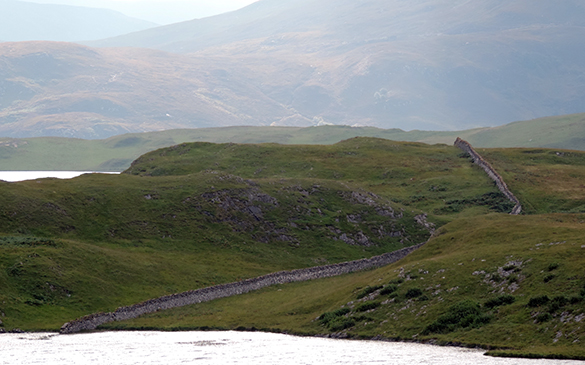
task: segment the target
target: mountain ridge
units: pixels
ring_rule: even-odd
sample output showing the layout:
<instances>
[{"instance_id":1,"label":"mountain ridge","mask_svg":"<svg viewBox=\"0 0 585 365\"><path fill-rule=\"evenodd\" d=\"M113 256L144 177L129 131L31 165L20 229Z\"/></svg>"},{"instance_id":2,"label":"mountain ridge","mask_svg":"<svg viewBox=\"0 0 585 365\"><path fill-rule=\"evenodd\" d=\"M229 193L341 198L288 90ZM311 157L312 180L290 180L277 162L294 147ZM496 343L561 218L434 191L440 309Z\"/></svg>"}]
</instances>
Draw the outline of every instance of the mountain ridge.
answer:
<instances>
[{"instance_id":1,"label":"mountain ridge","mask_svg":"<svg viewBox=\"0 0 585 365\"><path fill-rule=\"evenodd\" d=\"M86 41L119 35L157 26L157 24L128 16L114 10L57 4L41 4L17 0L0 0L0 39L5 42L30 41L35 40L58 41Z\"/></svg>"},{"instance_id":2,"label":"mountain ridge","mask_svg":"<svg viewBox=\"0 0 585 365\"><path fill-rule=\"evenodd\" d=\"M555 10L544 0L503 3L494 0L454 3L443 0L422 0L408 4L398 1L367 0L359 5L352 1L323 2L263 0L243 9L222 15L157 28L117 39L133 41L109 46L151 46L155 48L91 48L70 44L70 48L89 53L85 59L77 59L66 50L51 43L21 44L0 46L0 134L9 137L26 137L47 135L83 138L104 138L126 132L142 132L165 129L247 125L264 126L308 126L320 124L357 125L408 130L457 130L501 125L515 121L584 112L585 108L585 81L581 76L585 71L585 6L574 0L562 1ZM45 58L65 64L78 61L80 67L63 74L42 76ZM24 64L22 58L38 60Z\"/></svg>"}]
</instances>

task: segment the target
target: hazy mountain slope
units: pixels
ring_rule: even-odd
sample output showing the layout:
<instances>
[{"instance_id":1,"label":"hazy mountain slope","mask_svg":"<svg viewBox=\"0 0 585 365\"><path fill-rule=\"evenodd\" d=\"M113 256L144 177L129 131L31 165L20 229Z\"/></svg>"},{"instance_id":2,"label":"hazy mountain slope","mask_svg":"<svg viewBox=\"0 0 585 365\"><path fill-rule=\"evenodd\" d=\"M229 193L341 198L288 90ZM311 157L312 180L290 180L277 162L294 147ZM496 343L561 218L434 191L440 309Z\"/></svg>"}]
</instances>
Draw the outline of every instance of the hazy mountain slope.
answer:
<instances>
[{"instance_id":1,"label":"hazy mountain slope","mask_svg":"<svg viewBox=\"0 0 585 365\"><path fill-rule=\"evenodd\" d=\"M103 9L51 4L40 4L14 0L0 0L0 39L7 41L45 40L52 41L78 41L105 38L142 30L156 26L155 23L129 17L115 11Z\"/></svg>"},{"instance_id":2,"label":"hazy mountain slope","mask_svg":"<svg viewBox=\"0 0 585 365\"><path fill-rule=\"evenodd\" d=\"M523 0L511 3L492 0L462 1L428 0L412 2L378 0L356 1L263 0L241 10L219 16L162 27L92 44L152 47L179 53L167 53L115 48L91 49L45 43L0 46L0 135L14 137L50 135L84 138L104 138L124 132L138 132L164 129L244 125L311 126L323 121L338 124L426 130L457 130L505 124L510 122L585 111L585 19L585 5L574 0L552 4L544 0ZM54 76L47 64L79 65ZM85 52L85 57L71 55Z\"/></svg>"},{"instance_id":3,"label":"hazy mountain slope","mask_svg":"<svg viewBox=\"0 0 585 365\"><path fill-rule=\"evenodd\" d=\"M581 112L585 110L585 84L579 75L583 72L585 8L582 2L568 0L556 3L544 0L505 3L493 0L467 1L426 0L413 2L372 0L359 1L263 0L239 11L206 19L191 21L93 43L100 46L131 46L150 47L173 52L196 52L207 57L223 56L225 68L232 72L247 72L246 76L261 86L264 93L294 108L309 119L317 115L335 123L361 124L408 129L458 129L494 125L545 116ZM282 73L296 72L290 66L305 61L311 64L313 73L297 69L293 83L283 78ZM228 65L235 60L238 65Z\"/></svg>"},{"instance_id":4,"label":"hazy mountain slope","mask_svg":"<svg viewBox=\"0 0 585 365\"><path fill-rule=\"evenodd\" d=\"M380 42L392 37L412 39L423 37L435 37L442 34L455 35L481 33L493 33L529 27L574 26L585 26L585 21L581 16L585 10L585 5L576 0L564 0L558 3L542 0L522 0L507 4L497 0L464 1L432 0L421 0L405 2L400 0L369 0L357 2L350 0L325 0L321 1L307 0L261 0L240 10L212 17L184 22L90 43L95 46L135 46L162 49L175 52L190 52L206 48L248 39L255 39L289 33L315 32L313 42L325 39L343 41L342 46L353 48L361 42ZM325 44L322 48L335 47L341 44Z\"/></svg>"},{"instance_id":5,"label":"hazy mountain slope","mask_svg":"<svg viewBox=\"0 0 585 365\"><path fill-rule=\"evenodd\" d=\"M170 129L249 124L267 124L285 117L295 119L295 113L266 96L240 75L227 75L221 70L209 69L208 60L143 49L93 49L68 43L30 42L0 43L0 135L15 137L47 136L61 136L83 138L104 138L123 133ZM299 117L306 125L306 119Z\"/></svg>"}]
</instances>

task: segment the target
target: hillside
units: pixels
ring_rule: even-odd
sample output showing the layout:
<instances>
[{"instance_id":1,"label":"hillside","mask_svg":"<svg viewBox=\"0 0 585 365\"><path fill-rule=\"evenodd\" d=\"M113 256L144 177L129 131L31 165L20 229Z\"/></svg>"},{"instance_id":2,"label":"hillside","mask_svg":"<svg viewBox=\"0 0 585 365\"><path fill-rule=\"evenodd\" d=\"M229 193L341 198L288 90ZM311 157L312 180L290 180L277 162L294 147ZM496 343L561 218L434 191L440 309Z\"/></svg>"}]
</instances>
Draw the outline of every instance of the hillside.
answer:
<instances>
[{"instance_id":1,"label":"hillside","mask_svg":"<svg viewBox=\"0 0 585 365\"><path fill-rule=\"evenodd\" d=\"M457 130L500 125L520 120L583 112L583 51L585 8L580 1L567 0L553 6L546 0L525 0L509 3L493 0L465 2L456 6L445 0L426 0L407 5L397 0L339 1L263 0L237 11L218 16L161 27L89 44L98 48L49 43L3 43L0 47L0 134L7 137L53 136L83 138L106 138L117 134L174 129L228 126L308 126L326 123L420 130ZM131 48L110 48L121 47L148 47L159 51Z\"/></svg>"},{"instance_id":2,"label":"hillside","mask_svg":"<svg viewBox=\"0 0 585 365\"><path fill-rule=\"evenodd\" d=\"M548 25L557 26L583 27L585 23L580 15L585 9L579 1L564 1L554 6L546 1L518 1L513 4L504 4L495 0L483 0L479 2L454 4L445 0L424 0L408 5L396 0L385 1L367 0L358 5L350 0L326 0L316 3L310 0L291 0L285 1L261 0L237 11L202 19L198 19L89 43L93 46L108 47L124 47L129 46L159 49L174 52L187 53L248 40L294 33L316 33L309 41L313 42L327 38L326 49L338 49L342 40L350 44L348 48L355 48L361 43L375 43L387 41L389 37L412 39L422 36L484 34Z\"/></svg>"},{"instance_id":3,"label":"hillside","mask_svg":"<svg viewBox=\"0 0 585 365\"><path fill-rule=\"evenodd\" d=\"M580 114L568 115L555 117L541 118L534 120L522 122L515 122L503 126L479 130L467 136L468 140L475 145L483 147L533 147L556 148L580 150L585 150L585 114Z\"/></svg>"},{"instance_id":4,"label":"hillside","mask_svg":"<svg viewBox=\"0 0 585 365\"><path fill-rule=\"evenodd\" d=\"M290 118L293 125L295 112L267 97L246 79L239 75L228 76L216 67L208 68L210 60L143 49L93 49L69 43L20 42L16 43L0 43L0 135L10 137L56 136L93 139L105 138L123 133L153 131L169 129L237 125L268 125L281 118Z\"/></svg>"},{"instance_id":5,"label":"hillside","mask_svg":"<svg viewBox=\"0 0 585 365\"><path fill-rule=\"evenodd\" d=\"M581 187L585 174L583 152L536 149L491 149L480 152L497 168L526 208L526 216L509 216L510 203L501 196L487 176L459 150L450 146L388 141L374 138L356 138L327 146L188 143L151 152L138 159L121 175L86 175L70 180L43 179L19 183L0 183L0 244L3 248L0 257L0 309L3 329L56 330L65 322L90 313L106 311L162 295L234 281L276 271L320 265L371 256L426 241L436 229L429 243L402 261L380 269L333 278L264 289L258 292L170 311L110 325L104 328L259 328L308 334L405 339L473 344L505 349L505 353L546 356L585 357L579 342L585 334L579 325L585 312L582 243L585 200ZM471 311L466 323L454 322L444 328L430 325L460 307Z\"/></svg>"},{"instance_id":6,"label":"hillside","mask_svg":"<svg viewBox=\"0 0 585 365\"><path fill-rule=\"evenodd\" d=\"M2 252L0 256L1 311L4 328L56 329L68 320L97 311L107 310L162 295L287 269L299 268L368 257L425 241L431 233L413 217L425 211L437 210L429 220L438 226L457 216L507 209L505 201L483 173L458 156L460 152L451 146L436 147L371 139L357 139L330 146L222 145L199 143L158 151L133 164L135 169L121 175L86 175L70 180L44 179L19 183L0 183L0 225ZM169 170L150 171L154 156L169 161ZM181 163L182 156L199 161L191 167ZM458 206L454 210L442 199L453 199Z\"/></svg>"},{"instance_id":7,"label":"hillside","mask_svg":"<svg viewBox=\"0 0 585 365\"><path fill-rule=\"evenodd\" d=\"M102 329L227 330L256 330L359 339L414 341L443 345L460 345L487 349L488 355L558 359L569 358L585 360L583 321L585 310L585 278L583 274L583 214L577 215L506 216L494 215L459 220L445 225L427 245L399 262L380 269L333 278L276 286L243 295L166 311L119 323L104 325Z\"/></svg>"},{"instance_id":8,"label":"hillside","mask_svg":"<svg viewBox=\"0 0 585 365\"><path fill-rule=\"evenodd\" d=\"M317 2L306 0L283 1L263 0L238 11L214 17L177 24L93 43L92 46L136 46L220 58L226 61L236 59L249 78L260 85L267 95L290 105L310 120L316 115L330 122L350 124L357 123L385 128L446 130L490 126L543 116L583 112L583 101L578 91L584 87L572 77L564 78L579 68L581 55L572 52L582 41L584 5L578 1L564 1L553 6L546 0L505 3L494 0L467 2L454 6L450 0L428 0L406 4L400 1L371 0L363 2L329 0ZM311 69L298 69L301 62L310 62ZM232 74L237 70L225 68Z\"/></svg>"},{"instance_id":9,"label":"hillside","mask_svg":"<svg viewBox=\"0 0 585 365\"><path fill-rule=\"evenodd\" d=\"M12 42L36 40L57 41L85 41L111 37L155 27L157 24L126 16L121 13L110 10L75 6L50 4L41 4L16 0L0 0L0 39L5 42Z\"/></svg>"},{"instance_id":10,"label":"hillside","mask_svg":"<svg viewBox=\"0 0 585 365\"><path fill-rule=\"evenodd\" d=\"M85 140L70 138L44 137L13 139L15 138L0 138L0 170L49 170L98 171L122 171L130 167L130 163L141 155L157 149L187 142L240 143L320 144L331 144L358 136L364 136L384 138L395 140L415 140L437 135L444 136L445 142L450 143L456 138L456 132L406 132L399 130L384 130L368 127L353 128L343 126L303 127L240 127L206 128L183 130L174 130L120 135L101 140Z\"/></svg>"},{"instance_id":11,"label":"hillside","mask_svg":"<svg viewBox=\"0 0 585 365\"><path fill-rule=\"evenodd\" d=\"M42 137L17 139L13 138L0 138L0 171L24 170L116 171L122 171L128 168L133 160L145 153L157 149L187 142L240 143L320 144L331 144L355 137L375 137L400 141L452 144L457 137L462 137L478 147L510 147L555 148L579 150L585 150L585 114L567 115L512 123L504 126L452 132L414 131L407 132L397 129L386 130L370 127L326 126L305 128L297 127L239 127L207 128L127 134L116 136L101 140L85 140L69 138Z\"/></svg>"}]
</instances>

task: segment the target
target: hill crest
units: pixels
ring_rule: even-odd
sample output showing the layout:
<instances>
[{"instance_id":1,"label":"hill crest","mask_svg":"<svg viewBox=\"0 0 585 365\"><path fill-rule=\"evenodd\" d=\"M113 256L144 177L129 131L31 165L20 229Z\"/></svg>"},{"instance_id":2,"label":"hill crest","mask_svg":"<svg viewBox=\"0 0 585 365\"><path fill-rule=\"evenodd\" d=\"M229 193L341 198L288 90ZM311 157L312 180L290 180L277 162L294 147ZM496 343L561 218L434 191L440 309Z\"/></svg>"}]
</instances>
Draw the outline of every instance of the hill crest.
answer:
<instances>
[{"instance_id":1,"label":"hill crest","mask_svg":"<svg viewBox=\"0 0 585 365\"><path fill-rule=\"evenodd\" d=\"M42 4L17 0L0 0L0 40L13 42L37 40L54 41L87 41L110 37L154 27L158 24L126 16L121 13L111 10L86 7L55 4Z\"/></svg>"}]
</instances>

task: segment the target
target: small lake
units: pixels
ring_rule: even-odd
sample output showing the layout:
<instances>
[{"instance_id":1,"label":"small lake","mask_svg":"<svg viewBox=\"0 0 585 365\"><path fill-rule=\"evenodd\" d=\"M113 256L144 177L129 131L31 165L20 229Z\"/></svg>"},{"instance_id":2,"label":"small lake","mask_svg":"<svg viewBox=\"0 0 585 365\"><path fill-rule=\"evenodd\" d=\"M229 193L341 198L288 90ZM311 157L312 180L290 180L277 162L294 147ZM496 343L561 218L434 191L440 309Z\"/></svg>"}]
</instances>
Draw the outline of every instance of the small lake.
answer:
<instances>
[{"instance_id":1,"label":"small lake","mask_svg":"<svg viewBox=\"0 0 585 365\"><path fill-rule=\"evenodd\" d=\"M462 364L483 365L512 364L524 365L583 364L583 362L566 360L540 360L493 358L482 355L485 351L417 344L373 341L355 341L293 336L258 332L97 332L87 334L61 335L50 333L0 334L0 364L61 364L119 364L123 365L146 364L276 364L280 365L339 364L410 364L414 365L445 364Z\"/></svg>"},{"instance_id":2,"label":"small lake","mask_svg":"<svg viewBox=\"0 0 585 365\"><path fill-rule=\"evenodd\" d=\"M28 180L32 180L40 178L51 178L68 179L73 178L79 176L83 174L92 173L119 174L119 172L105 172L83 171L0 171L0 180L10 182L14 182Z\"/></svg>"}]
</instances>

